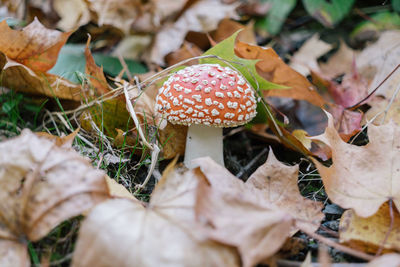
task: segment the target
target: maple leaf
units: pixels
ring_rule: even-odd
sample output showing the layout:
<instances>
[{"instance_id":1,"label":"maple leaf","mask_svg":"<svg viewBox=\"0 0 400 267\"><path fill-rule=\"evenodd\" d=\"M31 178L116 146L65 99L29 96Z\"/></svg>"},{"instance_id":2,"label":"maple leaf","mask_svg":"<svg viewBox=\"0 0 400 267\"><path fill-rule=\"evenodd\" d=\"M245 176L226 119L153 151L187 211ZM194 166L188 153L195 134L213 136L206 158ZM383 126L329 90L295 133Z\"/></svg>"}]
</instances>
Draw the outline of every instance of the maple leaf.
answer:
<instances>
[{"instance_id":1,"label":"maple leaf","mask_svg":"<svg viewBox=\"0 0 400 267\"><path fill-rule=\"evenodd\" d=\"M319 34L315 34L307 40L293 56L289 66L300 73L304 76L310 75L310 70L314 70L318 69L317 59L332 49L331 45L319 39Z\"/></svg>"},{"instance_id":2,"label":"maple leaf","mask_svg":"<svg viewBox=\"0 0 400 267\"><path fill-rule=\"evenodd\" d=\"M267 202L271 207L278 208L292 215L294 218L300 221L296 223L302 226L302 228L306 228L310 231L316 231L318 228L324 216L321 211L323 207L322 203L313 201L302 197L298 188L298 176L299 166L297 165L291 166L285 165L276 159L274 153L270 150L267 161L256 170L245 183L261 190ZM294 232L298 231L294 228Z\"/></svg>"},{"instance_id":3,"label":"maple leaf","mask_svg":"<svg viewBox=\"0 0 400 267\"><path fill-rule=\"evenodd\" d=\"M202 175L199 170L183 171L175 167L173 162L163 174L163 176L152 193L149 205L145 207L137 200L118 199L108 201L95 207L84 221L81 227L73 258L72 267L95 266L138 266L142 267L153 266L240 266L239 259L236 251L232 248L207 239L199 230L196 221L194 210L197 196L198 178ZM149 251L153 252L149 258ZM128 247L129 253L125 252Z\"/></svg>"},{"instance_id":4,"label":"maple leaf","mask_svg":"<svg viewBox=\"0 0 400 267\"><path fill-rule=\"evenodd\" d=\"M20 136L0 143L0 198L1 202L0 209L0 257L0 266L29 266L29 260L27 254L27 240L36 241L42 238L61 222L88 210L98 203L108 198L108 190L104 178L105 174L101 171L93 169L89 161L79 155L69 146L71 138L60 139L59 141L45 137L40 137L25 129Z\"/></svg>"},{"instance_id":5,"label":"maple leaf","mask_svg":"<svg viewBox=\"0 0 400 267\"><path fill-rule=\"evenodd\" d=\"M199 166L206 179L201 185L198 203L197 212L201 220L205 219L213 227L207 230L210 237L224 243L237 247L241 255L244 266L252 266L273 255L280 247L287 237L299 230L292 226L294 220L298 219L301 226L313 231L317 229L323 217L321 210L322 205L306 199L301 196L297 187L298 166L285 166L274 157L271 151L267 161L244 183L231 174L223 167L217 164L209 158L196 159L194 164Z\"/></svg>"},{"instance_id":6,"label":"maple leaf","mask_svg":"<svg viewBox=\"0 0 400 267\"><path fill-rule=\"evenodd\" d=\"M398 210L393 210L393 226L391 226L390 210L390 205L386 201L375 214L367 218L358 217L353 210L348 210L344 212L340 220L339 232L340 236L340 242L357 249L362 250L368 253L377 253L381 246L383 246L383 252L394 251L400 251L400 246L399 242L400 236L400 216ZM389 230L390 233L385 241L386 236Z\"/></svg>"},{"instance_id":7,"label":"maple leaf","mask_svg":"<svg viewBox=\"0 0 400 267\"><path fill-rule=\"evenodd\" d=\"M56 63L58 54L61 48L65 43L71 33L64 33L54 30L46 29L36 18L34 21L20 31L11 29L4 19L0 24L0 33L2 37L0 41L0 56L1 78L2 85L11 89L28 93L37 94L43 94L51 97L55 96L64 99L81 100L81 91L80 87L58 76L47 73Z\"/></svg>"},{"instance_id":8,"label":"maple leaf","mask_svg":"<svg viewBox=\"0 0 400 267\"><path fill-rule=\"evenodd\" d=\"M259 60L255 65L257 68L258 72L263 78L268 80L273 83L281 85L281 89L272 86L264 87L260 84L260 89L275 89L273 90L262 90L264 97L274 96L283 97L288 97L300 100L305 100L317 106L323 106L325 102L321 96L317 92L311 83L303 76L288 66L284 62L276 53L272 48L264 48L239 42L236 45L235 50L239 56L248 60Z\"/></svg>"},{"instance_id":9,"label":"maple leaf","mask_svg":"<svg viewBox=\"0 0 400 267\"><path fill-rule=\"evenodd\" d=\"M326 167L313 158L313 160L321 176L327 193L330 199L335 203L345 208L352 208L359 217L368 217L376 213L381 205L390 199L392 199L397 208L400 209L400 181L398 178L400 171L400 167L397 166L400 153L400 144L398 143L400 132L400 127L391 122L381 126L376 126L370 125L368 131L369 143L361 147L345 143L341 138L334 126L332 116L327 112L328 120L328 126L323 134L315 138L325 143L330 146L332 153L332 166Z\"/></svg>"}]
</instances>

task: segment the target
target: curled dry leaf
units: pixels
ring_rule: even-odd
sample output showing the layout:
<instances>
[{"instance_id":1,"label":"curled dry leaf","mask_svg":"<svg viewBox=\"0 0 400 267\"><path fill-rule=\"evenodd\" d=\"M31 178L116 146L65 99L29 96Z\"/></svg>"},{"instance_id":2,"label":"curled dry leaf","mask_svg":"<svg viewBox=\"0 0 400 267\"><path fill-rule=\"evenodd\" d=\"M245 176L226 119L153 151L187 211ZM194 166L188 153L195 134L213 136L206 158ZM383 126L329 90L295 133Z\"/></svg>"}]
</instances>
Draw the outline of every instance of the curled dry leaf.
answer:
<instances>
[{"instance_id":1,"label":"curled dry leaf","mask_svg":"<svg viewBox=\"0 0 400 267\"><path fill-rule=\"evenodd\" d=\"M394 219L392 228L390 227L391 221L389 207L389 205L386 201L379 209L377 213L367 218L362 218L356 215L354 211L350 210L345 211L342 216L340 222L340 242L357 249L362 250L368 253L376 253L383 245L383 252L393 251L400 251L400 217L399 212L394 208L393 213ZM390 232L385 242L385 239L389 230Z\"/></svg>"},{"instance_id":2,"label":"curled dry leaf","mask_svg":"<svg viewBox=\"0 0 400 267\"><path fill-rule=\"evenodd\" d=\"M126 108L125 98L122 96L117 96L110 98L112 95L108 94L109 99L105 100L100 103L96 103L87 110L82 113L80 117L80 123L85 130L93 130L93 125L90 123L95 123L99 129L103 129L107 135L117 138L118 137L118 133L117 129L126 129L130 116ZM86 44L85 53L86 64L85 67L85 73L88 78L91 90L87 91L91 94L85 96L89 99L111 93L111 88L108 84L103 72L103 68L96 65L96 64L89 48L90 40L91 38L89 37Z\"/></svg>"},{"instance_id":3,"label":"curled dry leaf","mask_svg":"<svg viewBox=\"0 0 400 267\"><path fill-rule=\"evenodd\" d=\"M58 147L56 142L45 137L40 137L25 129L20 136L0 143L0 200L2 204L0 208L0 257L0 266L29 266L26 250L26 240L36 241L42 238L61 222L88 210L98 203L108 198L108 191L103 172L93 169L89 161L79 155L72 148Z\"/></svg>"},{"instance_id":4,"label":"curled dry leaf","mask_svg":"<svg viewBox=\"0 0 400 267\"><path fill-rule=\"evenodd\" d=\"M297 178L298 166L285 166L276 159L271 152L266 163L259 168L245 183L235 177L224 168L208 158L197 159L196 162L207 179L200 184L201 196L198 200L197 213L213 227L206 231L213 238L221 242L237 247L241 255L244 266L252 266L273 255L283 244L287 237L297 231L292 225L294 219L301 219L300 225L312 231L316 231L323 216L321 211L322 205L305 199L301 196L297 187Z\"/></svg>"},{"instance_id":5,"label":"curled dry leaf","mask_svg":"<svg viewBox=\"0 0 400 267\"><path fill-rule=\"evenodd\" d=\"M153 192L149 204L146 208L137 200L131 200L123 199L111 200L99 205L91 212L82 225L74 254L72 266L76 267L97 266L101 267L116 266L141 266L240 266L237 253L233 248L210 241L199 231L196 222L194 209L198 192L198 181L202 175L199 170L185 171L169 166Z\"/></svg>"},{"instance_id":6,"label":"curled dry leaf","mask_svg":"<svg viewBox=\"0 0 400 267\"><path fill-rule=\"evenodd\" d=\"M341 139L333 124L333 117L327 112L328 120L328 126L323 134L315 138L330 146L332 153L332 166L326 167L313 158L313 160L321 176L327 193L330 199L335 203L345 208L352 208L359 217L369 217L376 213L381 205L389 199L393 199L395 206L400 210L400 167L399 163L400 151L400 127L391 122L381 126L376 126L370 125L368 131L369 143L364 146L357 146L346 143Z\"/></svg>"},{"instance_id":7,"label":"curled dry leaf","mask_svg":"<svg viewBox=\"0 0 400 267\"><path fill-rule=\"evenodd\" d=\"M36 19L20 31L11 29L4 19L0 24L0 33L2 37L0 41L0 54L1 80L3 86L19 91L35 94L43 94L52 97L56 97L64 99L77 100L81 99L80 95L81 91L80 87L58 76L47 73L56 63L59 51L66 41L71 33L64 33L54 30L47 29Z\"/></svg>"},{"instance_id":8,"label":"curled dry leaf","mask_svg":"<svg viewBox=\"0 0 400 267\"><path fill-rule=\"evenodd\" d=\"M300 100L305 100L317 106L323 106L325 103L324 99L319 95L312 84L303 76L288 66L276 53L272 48L264 48L240 42L236 42L235 51L240 57L247 59L258 59L259 61L256 65L259 74L265 79L273 83L289 87L289 89L283 89L263 90L264 97L272 96L283 97L287 97Z\"/></svg>"}]
</instances>

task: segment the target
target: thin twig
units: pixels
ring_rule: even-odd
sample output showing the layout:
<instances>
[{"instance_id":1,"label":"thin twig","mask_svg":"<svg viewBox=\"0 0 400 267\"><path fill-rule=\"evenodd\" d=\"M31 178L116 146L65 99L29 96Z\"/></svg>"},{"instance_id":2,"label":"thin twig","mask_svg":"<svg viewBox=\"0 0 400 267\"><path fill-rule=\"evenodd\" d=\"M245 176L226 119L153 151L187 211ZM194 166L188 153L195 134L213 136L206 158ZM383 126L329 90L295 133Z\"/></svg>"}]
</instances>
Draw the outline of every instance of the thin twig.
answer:
<instances>
[{"instance_id":1,"label":"thin twig","mask_svg":"<svg viewBox=\"0 0 400 267\"><path fill-rule=\"evenodd\" d=\"M348 110L354 110L361 106L363 103L364 102L370 98L386 81L395 73L400 66L400 64L398 64L391 72L388 76L386 76L384 80L370 93L367 96L357 103L351 106L346 108Z\"/></svg>"},{"instance_id":2,"label":"thin twig","mask_svg":"<svg viewBox=\"0 0 400 267\"><path fill-rule=\"evenodd\" d=\"M308 235L313 238L325 244L338 250L353 256L364 260L369 261L373 260L375 257L371 255L365 253L339 244L335 242L328 238L324 237L305 228L298 224L296 224L296 227L300 229L300 230Z\"/></svg>"},{"instance_id":3,"label":"thin twig","mask_svg":"<svg viewBox=\"0 0 400 267\"><path fill-rule=\"evenodd\" d=\"M389 200L389 207L390 223L389 228L382 242L382 243L377 251L375 256L377 256L381 255L382 252L391 232L392 232L394 224L393 204L393 201L391 197Z\"/></svg>"}]
</instances>

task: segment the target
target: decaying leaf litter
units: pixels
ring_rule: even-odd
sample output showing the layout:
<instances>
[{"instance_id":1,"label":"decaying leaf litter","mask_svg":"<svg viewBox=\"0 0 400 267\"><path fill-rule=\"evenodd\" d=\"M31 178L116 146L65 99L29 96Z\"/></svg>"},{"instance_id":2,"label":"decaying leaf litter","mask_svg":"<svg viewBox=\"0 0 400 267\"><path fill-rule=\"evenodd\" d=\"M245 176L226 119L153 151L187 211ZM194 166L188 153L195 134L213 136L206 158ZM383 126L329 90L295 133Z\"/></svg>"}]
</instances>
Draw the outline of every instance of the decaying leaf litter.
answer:
<instances>
[{"instance_id":1,"label":"decaying leaf litter","mask_svg":"<svg viewBox=\"0 0 400 267\"><path fill-rule=\"evenodd\" d=\"M335 262L371 261L363 266L399 266L399 195L400 189L398 159L398 50L400 37L397 1L384 2L382 10L370 4L350 1L292 1L284 7L277 1L143 1L6 1L2 1L0 16L9 19L0 21L1 91L1 115L0 172L2 204L0 215L0 262L2 266L56 265L91 266L241 266L300 264L312 266L305 253L310 250L322 266L335 266ZM184 154L187 127L165 123L155 109L155 100L158 89L170 74L186 66L200 63L226 65L239 71L254 88L259 97L257 117L247 126L224 130L224 159L226 168L205 157L195 160L196 167L189 170L176 161ZM305 16L324 26L310 26L300 20ZM322 244L331 247L329 254L317 248ZM333 34L342 27L352 33ZM300 26L300 30L293 26L293 18Z\"/></svg>"}]
</instances>

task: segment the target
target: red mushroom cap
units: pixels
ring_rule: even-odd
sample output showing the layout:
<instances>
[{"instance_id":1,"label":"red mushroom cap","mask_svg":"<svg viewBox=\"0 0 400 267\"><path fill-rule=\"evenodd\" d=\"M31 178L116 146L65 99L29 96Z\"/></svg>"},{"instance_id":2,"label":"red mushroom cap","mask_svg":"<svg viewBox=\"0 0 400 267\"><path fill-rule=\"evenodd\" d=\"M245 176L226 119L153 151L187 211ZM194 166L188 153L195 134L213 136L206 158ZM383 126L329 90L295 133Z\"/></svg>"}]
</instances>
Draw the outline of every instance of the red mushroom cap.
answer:
<instances>
[{"instance_id":1,"label":"red mushroom cap","mask_svg":"<svg viewBox=\"0 0 400 267\"><path fill-rule=\"evenodd\" d=\"M160 113L169 121L174 124L181 124L185 125L198 124L210 125L220 127L232 127L245 124L254 118L256 114L256 100L253 89L243 76L236 71L228 67L223 67L217 64L200 64L187 67L170 76L159 90L156 100L156 110Z\"/></svg>"}]
</instances>

